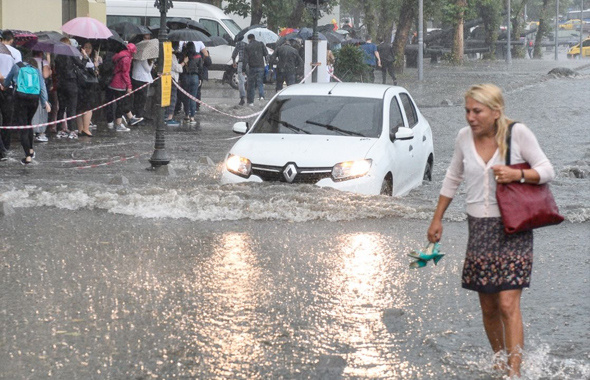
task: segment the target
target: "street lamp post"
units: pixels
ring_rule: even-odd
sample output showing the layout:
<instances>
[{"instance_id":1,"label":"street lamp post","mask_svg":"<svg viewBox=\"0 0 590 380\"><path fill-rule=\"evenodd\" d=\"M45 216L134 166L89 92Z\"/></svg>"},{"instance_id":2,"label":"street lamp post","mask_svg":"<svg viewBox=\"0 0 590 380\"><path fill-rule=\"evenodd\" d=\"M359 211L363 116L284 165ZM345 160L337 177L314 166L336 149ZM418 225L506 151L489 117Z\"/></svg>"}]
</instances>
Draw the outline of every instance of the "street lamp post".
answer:
<instances>
[{"instance_id":1,"label":"street lamp post","mask_svg":"<svg viewBox=\"0 0 590 380\"><path fill-rule=\"evenodd\" d=\"M511 49L511 1L507 0L507 51L506 60L507 64L511 64L512 62Z\"/></svg>"},{"instance_id":2,"label":"street lamp post","mask_svg":"<svg viewBox=\"0 0 590 380\"><path fill-rule=\"evenodd\" d=\"M156 83L156 100L159 107L156 117L156 130L154 151L149 161L154 169L167 165L170 161L165 149L165 142L164 109L161 105L162 92L161 90L163 81L159 80ZM159 42L159 53L158 62L159 74L161 75L163 71L164 59L164 47L163 43L168 40L166 28L166 16L167 12L173 5L172 0L155 0L154 7L158 8L160 12L160 26L158 38Z\"/></svg>"},{"instance_id":3,"label":"street lamp post","mask_svg":"<svg viewBox=\"0 0 590 380\"><path fill-rule=\"evenodd\" d=\"M423 0L419 0L419 15L418 38L418 77L419 81L423 81L423 51L424 47L423 30L424 26L423 25Z\"/></svg>"},{"instance_id":4,"label":"street lamp post","mask_svg":"<svg viewBox=\"0 0 590 380\"><path fill-rule=\"evenodd\" d=\"M315 0L313 10L313 25L312 48L312 65L316 66L318 59L318 29L317 31L318 26L319 12L320 12L319 8L320 0ZM318 83L318 71L317 69L312 72L312 83Z\"/></svg>"},{"instance_id":5,"label":"street lamp post","mask_svg":"<svg viewBox=\"0 0 590 380\"><path fill-rule=\"evenodd\" d=\"M559 20L559 0L556 0L556 7L555 26L555 31L554 36L555 42L554 40L555 48L555 59L557 62L558 58L558 40Z\"/></svg>"}]
</instances>

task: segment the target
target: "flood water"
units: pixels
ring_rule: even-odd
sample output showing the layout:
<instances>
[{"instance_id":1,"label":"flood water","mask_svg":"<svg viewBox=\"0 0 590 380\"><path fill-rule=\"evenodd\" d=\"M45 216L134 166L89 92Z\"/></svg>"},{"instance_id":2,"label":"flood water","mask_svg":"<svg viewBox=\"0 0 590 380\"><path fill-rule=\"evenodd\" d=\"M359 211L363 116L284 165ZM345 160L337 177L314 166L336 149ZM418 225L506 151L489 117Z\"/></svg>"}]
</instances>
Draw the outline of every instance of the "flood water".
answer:
<instances>
[{"instance_id":1,"label":"flood water","mask_svg":"<svg viewBox=\"0 0 590 380\"><path fill-rule=\"evenodd\" d=\"M555 78L527 73L526 69L509 70L501 63L430 69L426 83L404 82L431 124L436 143L433 179L403 198L361 196L308 186L270 184L223 186L218 185L220 163L235 139L229 128L234 119L203 112L199 126L167 131L167 147L176 176L158 176L144 170L154 141L136 130L122 137L99 133L95 141L58 142L38 147L38 164L26 170L11 161L0 164L0 200L16 212L0 218L0 378L5 379L359 379L499 379L483 328L476 293L461 289L460 276L467 235L463 193L459 193L447 213L441 251L446 255L439 265L411 271L407 252L425 246L425 235L458 130L465 125L461 97L468 85L492 80L506 89L507 115L530 126L558 173L552 188L565 223L535 232L535 258L531 288L524 292L522 306L525 328L525 350L523 373L525 379L590 379L590 300L585 296L590 286L590 142L588 130L590 70L583 67L579 78ZM87 170L73 167L133 156L140 157ZM256 109L236 109L228 104L219 106L226 112L246 115ZM129 185L110 184L118 175L129 179ZM440 106L445 99L453 105ZM75 164L72 159L88 161Z\"/></svg>"}]
</instances>

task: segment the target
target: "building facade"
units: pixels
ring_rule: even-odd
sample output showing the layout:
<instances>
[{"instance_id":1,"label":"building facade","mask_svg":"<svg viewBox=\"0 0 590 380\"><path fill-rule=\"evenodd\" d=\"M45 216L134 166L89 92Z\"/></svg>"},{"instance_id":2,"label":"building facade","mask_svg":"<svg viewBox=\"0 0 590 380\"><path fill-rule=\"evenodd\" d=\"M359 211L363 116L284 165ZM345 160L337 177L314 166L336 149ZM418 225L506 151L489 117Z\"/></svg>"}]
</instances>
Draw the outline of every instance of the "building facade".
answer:
<instances>
[{"instance_id":1,"label":"building facade","mask_svg":"<svg viewBox=\"0 0 590 380\"><path fill-rule=\"evenodd\" d=\"M34 31L61 31L61 26L68 21L76 17L92 17L106 24L106 9L105 0L0 0L0 29L10 29Z\"/></svg>"}]
</instances>

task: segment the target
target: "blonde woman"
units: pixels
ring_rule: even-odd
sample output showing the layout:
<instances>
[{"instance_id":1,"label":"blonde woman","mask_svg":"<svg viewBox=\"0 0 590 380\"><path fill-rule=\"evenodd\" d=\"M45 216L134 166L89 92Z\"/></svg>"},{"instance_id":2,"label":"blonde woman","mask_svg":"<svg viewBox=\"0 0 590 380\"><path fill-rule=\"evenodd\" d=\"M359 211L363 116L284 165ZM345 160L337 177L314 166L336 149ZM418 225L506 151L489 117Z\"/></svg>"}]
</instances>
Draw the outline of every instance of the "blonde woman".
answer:
<instances>
[{"instance_id":1,"label":"blonde woman","mask_svg":"<svg viewBox=\"0 0 590 380\"><path fill-rule=\"evenodd\" d=\"M511 143L511 160L512 164L528 162L532 168L523 171L505 166L506 136L510 120L504 115L504 101L501 90L493 84L483 84L470 87L465 96L465 109L468 126L460 130L456 139L454 154L443 183L437 206L428 231L428 241L435 242L440 240L443 232L442 219L461 182L465 182L469 234L466 255L462 275L462 287L478 292L485 330L494 353L507 353L507 362L498 364L498 368L505 370L508 376L520 376L524 335L520 304L522 289L530 285L533 255L533 231L508 235L504 233L500 212L495 197L496 183L522 182L540 184L551 181L555 175L551 164L540 147L532 131L521 122L513 125Z\"/></svg>"}]
</instances>

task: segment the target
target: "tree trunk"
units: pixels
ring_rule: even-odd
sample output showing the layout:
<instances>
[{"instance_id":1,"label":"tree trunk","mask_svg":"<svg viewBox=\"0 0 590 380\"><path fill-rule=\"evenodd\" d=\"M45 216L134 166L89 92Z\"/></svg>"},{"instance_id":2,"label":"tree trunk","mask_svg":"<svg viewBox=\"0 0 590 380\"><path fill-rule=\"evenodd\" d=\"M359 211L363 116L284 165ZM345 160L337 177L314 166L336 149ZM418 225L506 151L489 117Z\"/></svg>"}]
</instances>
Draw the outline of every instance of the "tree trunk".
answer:
<instances>
[{"instance_id":1,"label":"tree trunk","mask_svg":"<svg viewBox=\"0 0 590 380\"><path fill-rule=\"evenodd\" d=\"M251 3L251 25L261 24L260 23L262 19L263 12L262 7L262 0L252 0Z\"/></svg>"},{"instance_id":2,"label":"tree trunk","mask_svg":"<svg viewBox=\"0 0 590 380\"><path fill-rule=\"evenodd\" d=\"M457 16L457 22L455 30L454 37L452 53L452 59L453 63L458 64L462 63L464 58L464 12L463 8L467 5L465 0L457 0L456 5L461 8Z\"/></svg>"},{"instance_id":3,"label":"tree trunk","mask_svg":"<svg viewBox=\"0 0 590 380\"><path fill-rule=\"evenodd\" d=\"M539 25L537 31L535 39L533 54L533 58L540 59L543 57L542 48L541 44L543 35L546 34L549 29L548 21L547 18L547 14L548 10L549 0L543 0L539 21Z\"/></svg>"},{"instance_id":4,"label":"tree trunk","mask_svg":"<svg viewBox=\"0 0 590 380\"><path fill-rule=\"evenodd\" d=\"M417 2L412 0L404 0L401 9L395 37L393 44L396 59L395 64L396 72L403 72L404 64L405 49L408 39L409 32L417 15Z\"/></svg>"},{"instance_id":5,"label":"tree trunk","mask_svg":"<svg viewBox=\"0 0 590 380\"><path fill-rule=\"evenodd\" d=\"M375 21L372 2L367 0L362 0L362 4L364 15L364 25L366 29L367 36L363 36L363 40L368 36L372 38L374 37Z\"/></svg>"},{"instance_id":6,"label":"tree trunk","mask_svg":"<svg viewBox=\"0 0 590 380\"><path fill-rule=\"evenodd\" d=\"M523 24L521 22L522 20L520 16L523 14L524 7L527 3L527 0L522 0L519 6L514 9L513 17L511 21L511 37L512 41L520 41L521 28ZM517 45L513 47L512 57L519 58L524 58L526 53L526 46L522 45Z\"/></svg>"}]
</instances>

